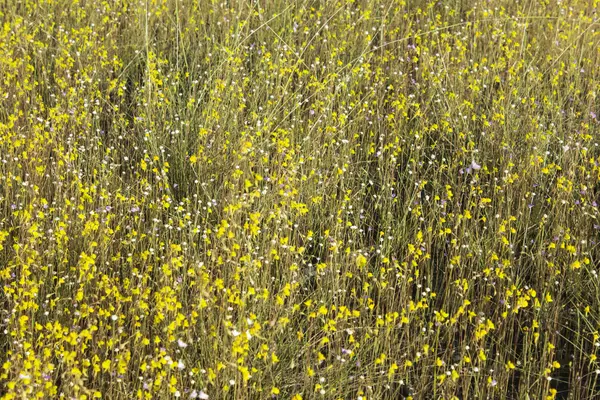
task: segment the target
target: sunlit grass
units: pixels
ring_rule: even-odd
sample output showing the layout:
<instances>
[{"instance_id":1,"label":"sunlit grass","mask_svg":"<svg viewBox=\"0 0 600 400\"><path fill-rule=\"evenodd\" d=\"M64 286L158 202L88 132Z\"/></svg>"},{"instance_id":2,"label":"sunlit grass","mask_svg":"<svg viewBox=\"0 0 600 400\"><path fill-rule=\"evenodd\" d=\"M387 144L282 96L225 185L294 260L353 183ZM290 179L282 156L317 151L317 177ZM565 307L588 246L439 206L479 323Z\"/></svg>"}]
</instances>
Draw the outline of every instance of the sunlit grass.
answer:
<instances>
[{"instance_id":1,"label":"sunlit grass","mask_svg":"<svg viewBox=\"0 0 600 400\"><path fill-rule=\"evenodd\" d=\"M0 235L0 392L2 399L156 399L179 398L218 399L590 399L600 391L600 284L598 273L600 258L600 25L598 0L542 1L280 1L143 0L137 1L26 0L5 2L0 8Z\"/></svg>"}]
</instances>

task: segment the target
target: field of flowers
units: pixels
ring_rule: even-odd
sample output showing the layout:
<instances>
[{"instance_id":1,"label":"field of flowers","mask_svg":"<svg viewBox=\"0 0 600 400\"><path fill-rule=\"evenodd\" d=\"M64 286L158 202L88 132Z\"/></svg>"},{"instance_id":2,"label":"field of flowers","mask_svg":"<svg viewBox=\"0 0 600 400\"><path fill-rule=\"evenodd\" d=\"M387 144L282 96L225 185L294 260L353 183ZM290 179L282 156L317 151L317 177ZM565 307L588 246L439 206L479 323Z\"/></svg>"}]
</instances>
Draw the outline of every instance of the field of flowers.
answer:
<instances>
[{"instance_id":1,"label":"field of flowers","mask_svg":"<svg viewBox=\"0 0 600 400\"><path fill-rule=\"evenodd\" d=\"M600 0L8 0L0 6L0 399L13 399L598 399L600 391L600 22Z\"/></svg>"}]
</instances>

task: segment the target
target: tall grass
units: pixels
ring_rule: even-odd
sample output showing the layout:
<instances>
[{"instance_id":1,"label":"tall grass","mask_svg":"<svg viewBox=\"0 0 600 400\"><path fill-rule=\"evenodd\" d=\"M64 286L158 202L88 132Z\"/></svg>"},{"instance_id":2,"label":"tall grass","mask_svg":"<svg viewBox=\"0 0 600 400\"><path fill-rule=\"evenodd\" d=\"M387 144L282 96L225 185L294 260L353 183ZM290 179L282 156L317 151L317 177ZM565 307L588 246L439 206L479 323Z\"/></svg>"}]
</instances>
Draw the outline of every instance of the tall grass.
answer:
<instances>
[{"instance_id":1,"label":"tall grass","mask_svg":"<svg viewBox=\"0 0 600 400\"><path fill-rule=\"evenodd\" d=\"M591 399L600 392L600 282L598 277L600 229L600 29L598 0L541 1L275 0L142 0L138 1L24 0L0 4L0 283L0 393L3 399L47 398L374 399Z\"/></svg>"}]
</instances>

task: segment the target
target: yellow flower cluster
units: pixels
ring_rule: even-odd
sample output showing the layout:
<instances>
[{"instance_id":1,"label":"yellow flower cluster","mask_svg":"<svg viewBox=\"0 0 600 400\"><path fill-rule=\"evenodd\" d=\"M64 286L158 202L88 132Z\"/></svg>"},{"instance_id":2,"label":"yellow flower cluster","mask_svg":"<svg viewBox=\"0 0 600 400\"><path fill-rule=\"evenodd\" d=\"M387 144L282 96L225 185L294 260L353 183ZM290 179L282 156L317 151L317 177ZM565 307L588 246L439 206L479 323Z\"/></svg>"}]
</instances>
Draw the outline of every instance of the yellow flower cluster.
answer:
<instances>
[{"instance_id":1,"label":"yellow flower cluster","mask_svg":"<svg viewBox=\"0 0 600 400\"><path fill-rule=\"evenodd\" d=\"M528 1L339 0L297 1L146 0L142 1L26 0L2 2L0 15L0 399L376 399L567 398L593 398L600 390L600 208L600 0Z\"/></svg>"}]
</instances>

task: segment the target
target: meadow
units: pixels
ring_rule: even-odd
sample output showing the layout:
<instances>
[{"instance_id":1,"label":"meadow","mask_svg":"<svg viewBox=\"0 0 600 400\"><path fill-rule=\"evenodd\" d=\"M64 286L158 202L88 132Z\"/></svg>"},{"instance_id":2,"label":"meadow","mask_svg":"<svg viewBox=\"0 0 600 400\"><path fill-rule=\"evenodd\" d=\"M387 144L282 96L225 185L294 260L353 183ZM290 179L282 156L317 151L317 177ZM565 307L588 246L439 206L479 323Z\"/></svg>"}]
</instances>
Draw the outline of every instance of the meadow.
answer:
<instances>
[{"instance_id":1,"label":"meadow","mask_svg":"<svg viewBox=\"0 0 600 400\"><path fill-rule=\"evenodd\" d=\"M600 399L600 292L600 0L9 0L0 3L0 399L453 399Z\"/></svg>"}]
</instances>

